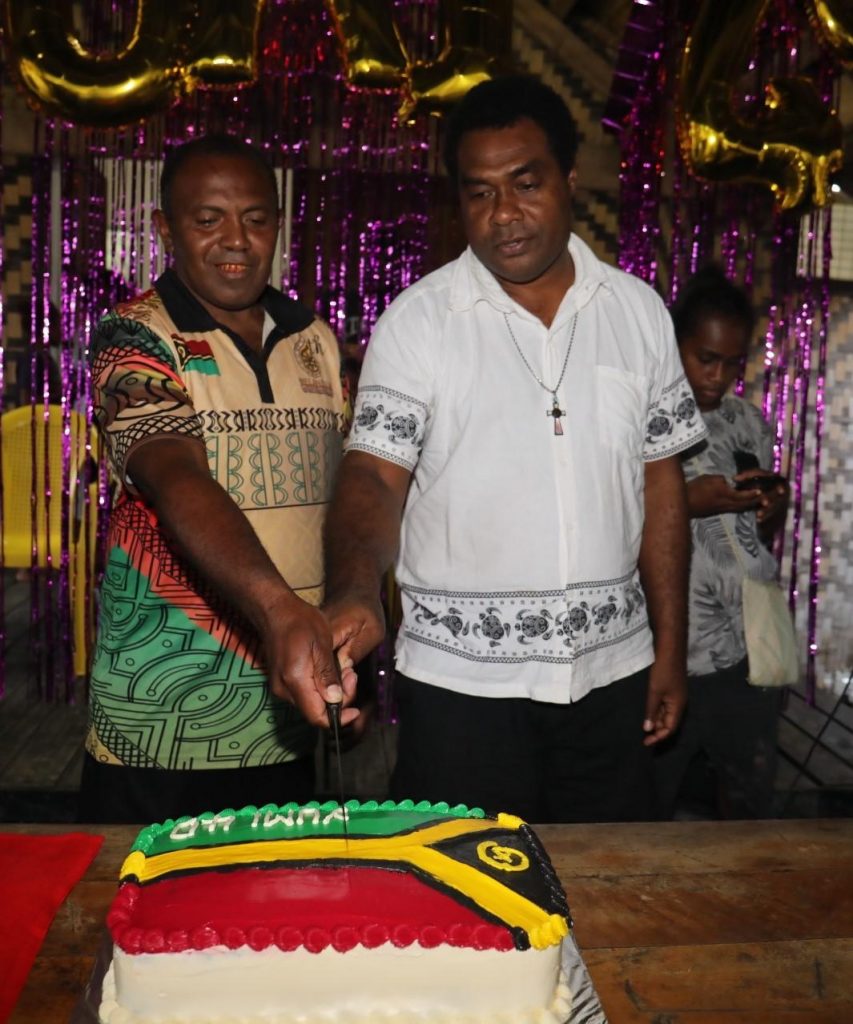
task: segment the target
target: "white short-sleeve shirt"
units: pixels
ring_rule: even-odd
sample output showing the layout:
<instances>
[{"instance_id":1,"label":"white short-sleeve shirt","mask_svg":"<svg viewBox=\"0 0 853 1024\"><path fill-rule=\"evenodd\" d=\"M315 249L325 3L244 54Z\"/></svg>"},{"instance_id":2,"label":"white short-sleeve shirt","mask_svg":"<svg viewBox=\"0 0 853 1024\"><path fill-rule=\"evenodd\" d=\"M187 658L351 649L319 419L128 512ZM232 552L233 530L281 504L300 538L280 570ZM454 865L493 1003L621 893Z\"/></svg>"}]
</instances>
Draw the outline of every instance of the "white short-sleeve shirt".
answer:
<instances>
[{"instance_id":1,"label":"white short-sleeve shirt","mask_svg":"<svg viewBox=\"0 0 853 1024\"><path fill-rule=\"evenodd\" d=\"M668 312L657 294L643 282L599 261L574 234L569 245L576 276L549 328L512 300L470 250L400 294L379 319L365 359L347 449L367 452L412 470L396 570L404 611L396 649L397 669L414 678L466 694L568 703L653 662L652 639L637 564L643 525L644 464L690 448L706 433L680 361ZM568 351L566 369L558 394L563 435L555 436L551 394L532 376L535 372L550 389L557 383Z\"/></svg>"}]
</instances>

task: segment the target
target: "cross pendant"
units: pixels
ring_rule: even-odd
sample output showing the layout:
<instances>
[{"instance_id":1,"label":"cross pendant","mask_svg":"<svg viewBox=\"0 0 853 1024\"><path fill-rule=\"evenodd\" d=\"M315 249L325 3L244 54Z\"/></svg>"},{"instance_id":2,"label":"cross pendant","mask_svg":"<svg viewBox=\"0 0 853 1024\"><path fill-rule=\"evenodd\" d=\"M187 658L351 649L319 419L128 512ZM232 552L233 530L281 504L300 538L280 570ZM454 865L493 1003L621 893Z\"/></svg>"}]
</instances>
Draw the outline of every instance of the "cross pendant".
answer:
<instances>
[{"instance_id":1,"label":"cross pendant","mask_svg":"<svg viewBox=\"0 0 853 1024\"><path fill-rule=\"evenodd\" d=\"M553 431L555 436L563 436L563 431L561 421L561 417L565 415L565 411L560 408L555 394L553 400L552 408L546 411L546 415L553 417Z\"/></svg>"}]
</instances>

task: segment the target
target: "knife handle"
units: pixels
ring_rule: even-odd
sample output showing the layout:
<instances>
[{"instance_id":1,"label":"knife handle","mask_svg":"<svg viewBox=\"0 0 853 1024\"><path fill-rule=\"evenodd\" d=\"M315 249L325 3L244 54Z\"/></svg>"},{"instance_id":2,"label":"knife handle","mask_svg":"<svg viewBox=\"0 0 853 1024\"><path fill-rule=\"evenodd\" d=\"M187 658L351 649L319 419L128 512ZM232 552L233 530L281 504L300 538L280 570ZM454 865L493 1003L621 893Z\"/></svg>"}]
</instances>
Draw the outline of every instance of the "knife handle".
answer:
<instances>
[{"instance_id":1,"label":"knife handle","mask_svg":"<svg viewBox=\"0 0 853 1024\"><path fill-rule=\"evenodd\" d=\"M335 703L326 701L326 709L329 726L333 736L337 737L341 726L340 720L342 704L339 702Z\"/></svg>"}]
</instances>

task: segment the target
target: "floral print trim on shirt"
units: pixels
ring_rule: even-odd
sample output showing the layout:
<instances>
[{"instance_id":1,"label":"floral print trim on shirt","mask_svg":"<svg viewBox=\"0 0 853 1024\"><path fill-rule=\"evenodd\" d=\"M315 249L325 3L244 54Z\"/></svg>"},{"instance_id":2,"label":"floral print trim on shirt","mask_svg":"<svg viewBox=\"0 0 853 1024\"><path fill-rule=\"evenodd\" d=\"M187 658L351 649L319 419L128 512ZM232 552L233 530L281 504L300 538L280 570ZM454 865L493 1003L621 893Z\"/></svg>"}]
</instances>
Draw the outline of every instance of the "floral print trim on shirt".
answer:
<instances>
[{"instance_id":1,"label":"floral print trim on shirt","mask_svg":"<svg viewBox=\"0 0 853 1024\"><path fill-rule=\"evenodd\" d=\"M694 396L685 376L682 375L662 392L660 399L649 411L646 429L644 456L646 460L656 460L673 455L684 449L683 432L679 432L676 441L672 440L675 426L682 426L689 430L695 430L702 427L702 422ZM700 433L694 440L698 441L702 438Z\"/></svg>"},{"instance_id":2,"label":"floral print trim on shirt","mask_svg":"<svg viewBox=\"0 0 853 1024\"><path fill-rule=\"evenodd\" d=\"M426 405L416 399L393 390L378 386L368 386L358 390L354 418L354 429L347 450L360 450L377 454L386 459L411 469L416 466L424 441L428 409Z\"/></svg>"},{"instance_id":3,"label":"floral print trim on shirt","mask_svg":"<svg viewBox=\"0 0 853 1024\"><path fill-rule=\"evenodd\" d=\"M406 637L469 660L504 663L537 661L571 663L594 650L616 645L647 626L646 600L636 572L620 579L582 583L560 590L483 593L430 590L403 584L401 590L406 612L404 617Z\"/></svg>"}]
</instances>

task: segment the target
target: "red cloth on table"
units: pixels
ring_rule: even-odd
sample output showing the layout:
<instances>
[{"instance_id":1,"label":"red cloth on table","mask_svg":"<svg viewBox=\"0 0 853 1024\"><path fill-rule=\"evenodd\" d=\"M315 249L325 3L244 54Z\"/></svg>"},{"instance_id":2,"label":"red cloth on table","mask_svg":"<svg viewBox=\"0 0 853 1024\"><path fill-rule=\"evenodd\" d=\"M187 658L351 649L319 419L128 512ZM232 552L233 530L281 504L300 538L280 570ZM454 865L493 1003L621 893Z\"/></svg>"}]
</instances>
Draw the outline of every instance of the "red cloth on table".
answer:
<instances>
[{"instance_id":1,"label":"red cloth on table","mask_svg":"<svg viewBox=\"0 0 853 1024\"><path fill-rule=\"evenodd\" d=\"M83 875L103 842L103 836L77 833L47 836L34 836L10 834L0 835L0 1021L6 1021L14 1006L56 912L72 888Z\"/></svg>"}]
</instances>

